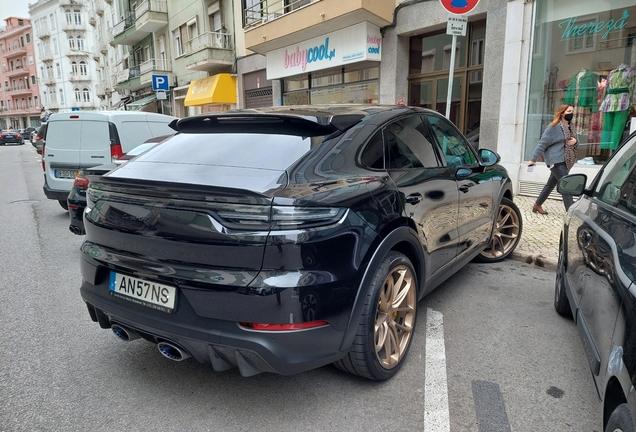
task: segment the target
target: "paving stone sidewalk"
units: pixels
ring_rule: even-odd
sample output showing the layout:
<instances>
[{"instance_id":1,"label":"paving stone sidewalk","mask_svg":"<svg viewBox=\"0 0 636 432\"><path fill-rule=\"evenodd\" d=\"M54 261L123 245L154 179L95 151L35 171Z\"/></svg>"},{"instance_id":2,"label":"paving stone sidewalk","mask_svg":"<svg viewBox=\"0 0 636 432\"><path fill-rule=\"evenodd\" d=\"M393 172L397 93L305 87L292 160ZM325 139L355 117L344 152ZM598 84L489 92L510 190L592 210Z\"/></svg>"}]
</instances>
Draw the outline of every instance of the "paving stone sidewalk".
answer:
<instances>
[{"instance_id":1,"label":"paving stone sidewalk","mask_svg":"<svg viewBox=\"0 0 636 432\"><path fill-rule=\"evenodd\" d=\"M548 212L547 216L532 212L532 207L536 198L518 195L513 200L521 212L523 220L523 228L520 242L510 258L518 260L550 270L555 270L558 258L559 237L563 226L563 221L565 214L565 209L561 200L548 199L541 207Z\"/></svg>"}]
</instances>

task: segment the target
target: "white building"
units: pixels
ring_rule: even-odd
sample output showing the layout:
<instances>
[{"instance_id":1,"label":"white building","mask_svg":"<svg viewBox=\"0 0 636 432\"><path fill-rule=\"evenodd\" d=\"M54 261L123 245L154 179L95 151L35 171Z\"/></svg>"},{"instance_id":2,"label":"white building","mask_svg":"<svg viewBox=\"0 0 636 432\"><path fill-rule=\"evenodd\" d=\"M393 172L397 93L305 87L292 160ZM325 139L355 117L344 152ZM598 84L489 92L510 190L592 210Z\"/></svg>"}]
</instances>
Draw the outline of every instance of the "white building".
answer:
<instances>
[{"instance_id":1,"label":"white building","mask_svg":"<svg viewBox=\"0 0 636 432\"><path fill-rule=\"evenodd\" d=\"M60 112L76 110L95 110L103 108L98 94L105 94L105 84L109 82L101 78L104 72L96 67L94 48L100 50L100 44L95 44L98 39L97 29L91 24L96 23L95 17L90 17L94 6L93 2L86 0L40 0L29 6L29 10L35 35L35 53L37 73L43 107L53 112Z\"/></svg>"}]
</instances>

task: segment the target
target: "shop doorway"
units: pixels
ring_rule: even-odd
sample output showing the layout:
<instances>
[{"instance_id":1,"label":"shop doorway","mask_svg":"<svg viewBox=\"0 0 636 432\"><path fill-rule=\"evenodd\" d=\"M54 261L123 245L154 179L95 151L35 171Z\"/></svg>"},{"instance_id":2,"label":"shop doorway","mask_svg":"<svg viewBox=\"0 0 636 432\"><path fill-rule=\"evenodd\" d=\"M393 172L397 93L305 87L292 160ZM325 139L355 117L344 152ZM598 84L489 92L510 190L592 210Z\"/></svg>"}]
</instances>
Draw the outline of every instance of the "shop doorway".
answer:
<instances>
[{"instance_id":1,"label":"shop doorway","mask_svg":"<svg viewBox=\"0 0 636 432\"><path fill-rule=\"evenodd\" d=\"M458 37L454 73L451 96L450 119L469 140L475 148L479 148L479 139L485 40L485 20L470 23L466 37ZM451 51L452 47L452 36L438 32L411 38L409 85L409 105L427 108L445 114L447 102Z\"/></svg>"}]
</instances>

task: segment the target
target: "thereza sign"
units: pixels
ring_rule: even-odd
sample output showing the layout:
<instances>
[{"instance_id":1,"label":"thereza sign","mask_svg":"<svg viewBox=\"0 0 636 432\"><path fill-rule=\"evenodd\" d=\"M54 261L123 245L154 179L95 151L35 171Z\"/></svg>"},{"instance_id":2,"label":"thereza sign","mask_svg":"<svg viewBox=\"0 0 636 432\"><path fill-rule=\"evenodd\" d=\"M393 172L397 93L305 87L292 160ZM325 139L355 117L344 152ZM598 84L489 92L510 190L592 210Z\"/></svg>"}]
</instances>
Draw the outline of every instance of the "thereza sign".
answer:
<instances>
[{"instance_id":1,"label":"thereza sign","mask_svg":"<svg viewBox=\"0 0 636 432\"><path fill-rule=\"evenodd\" d=\"M268 52L267 57L267 79L276 79L363 61L381 61L381 52L382 38L379 27L367 22L363 22L356 25L293 45Z\"/></svg>"}]
</instances>

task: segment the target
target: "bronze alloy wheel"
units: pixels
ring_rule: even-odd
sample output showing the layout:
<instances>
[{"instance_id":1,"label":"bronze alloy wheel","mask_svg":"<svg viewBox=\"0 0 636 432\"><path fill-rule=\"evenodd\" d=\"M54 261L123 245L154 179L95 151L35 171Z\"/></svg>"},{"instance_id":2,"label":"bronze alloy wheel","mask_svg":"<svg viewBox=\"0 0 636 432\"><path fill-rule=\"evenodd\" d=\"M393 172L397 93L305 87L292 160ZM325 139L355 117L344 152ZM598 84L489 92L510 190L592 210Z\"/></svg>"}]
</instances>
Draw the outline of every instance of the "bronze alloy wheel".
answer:
<instances>
[{"instance_id":1,"label":"bronze alloy wheel","mask_svg":"<svg viewBox=\"0 0 636 432\"><path fill-rule=\"evenodd\" d=\"M382 367L390 370L399 364L407 351L411 339L415 321L417 301L415 279L410 269L403 265L398 265L387 275L379 296L374 329L374 339L376 356Z\"/></svg>"},{"instance_id":2,"label":"bronze alloy wheel","mask_svg":"<svg viewBox=\"0 0 636 432\"><path fill-rule=\"evenodd\" d=\"M484 261L493 262L502 260L508 256L516 248L521 236L522 223L520 213L516 205L510 200L503 198L500 205L490 245L480 253L480 258Z\"/></svg>"}]
</instances>

